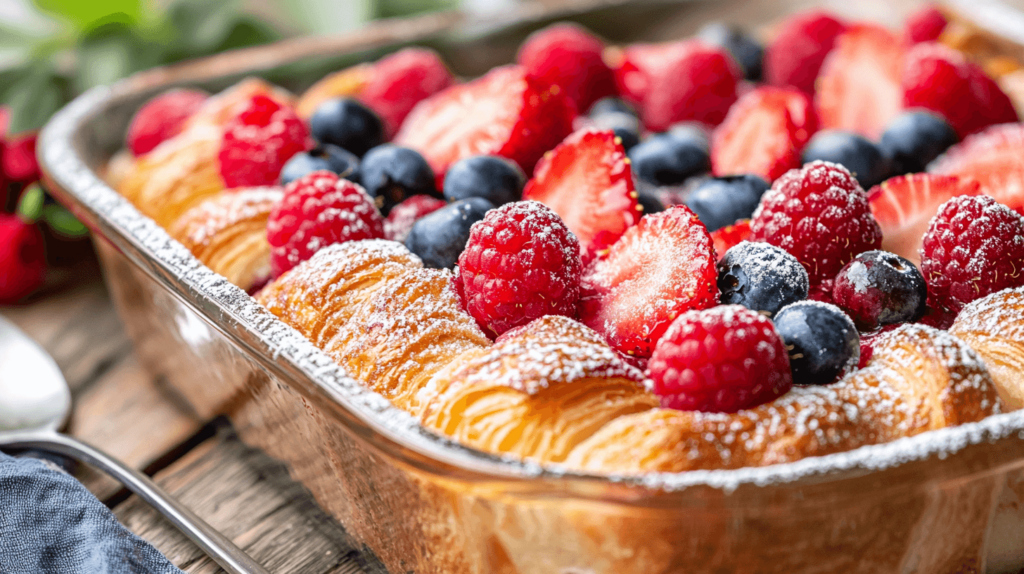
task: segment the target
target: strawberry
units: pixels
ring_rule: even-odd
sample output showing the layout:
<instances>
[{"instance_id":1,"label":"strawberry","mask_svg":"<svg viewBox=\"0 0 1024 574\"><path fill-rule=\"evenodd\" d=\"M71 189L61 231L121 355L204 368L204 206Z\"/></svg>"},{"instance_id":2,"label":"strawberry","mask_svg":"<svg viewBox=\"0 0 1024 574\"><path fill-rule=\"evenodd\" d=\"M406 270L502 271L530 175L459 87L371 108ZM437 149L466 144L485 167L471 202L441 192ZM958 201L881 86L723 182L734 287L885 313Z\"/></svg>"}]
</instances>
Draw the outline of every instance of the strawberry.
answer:
<instances>
[{"instance_id":1,"label":"strawberry","mask_svg":"<svg viewBox=\"0 0 1024 574\"><path fill-rule=\"evenodd\" d=\"M523 200L535 200L545 204L557 213L578 239L585 260L600 253L618 240L626 230L640 220L641 213L630 167L623 148L612 131L582 130L572 134L539 162L533 178L527 183L523 193Z\"/></svg>"},{"instance_id":2,"label":"strawberry","mask_svg":"<svg viewBox=\"0 0 1024 574\"><path fill-rule=\"evenodd\" d=\"M530 35L519 49L516 61L532 75L545 83L560 86L569 100L573 102L579 112L586 112L597 99L615 94L615 84L612 72L602 59L603 42L579 25L568 23L559 23L537 31Z\"/></svg>"},{"instance_id":3,"label":"strawberry","mask_svg":"<svg viewBox=\"0 0 1024 574\"><path fill-rule=\"evenodd\" d=\"M754 89L739 99L729 112L725 120L713 133L711 155L713 171L716 176L735 175L750 173L756 174L770 182L789 170L800 166L800 151L818 127L818 120L809 97L796 89L769 87L765 86Z\"/></svg>"},{"instance_id":4,"label":"strawberry","mask_svg":"<svg viewBox=\"0 0 1024 574\"><path fill-rule=\"evenodd\" d=\"M749 219L742 219L731 225L718 229L710 234L712 239L717 258L720 259L732 247L739 244L741 242L749 239L751 231Z\"/></svg>"},{"instance_id":5,"label":"strawberry","mask_svg":"<svg viewBox=\"0 0 1024 574\"><path fill-rule=\"evenodd\" d=\"M440 184L449 165L468 156L485 154L498 155L513 160L527 173L531 173L539 158L572 131L573 107L560 90L529 76L524 68L513 65L496 68L474 81L450 87L420 102L407 117L395 139L397 145L411 148L421 153L437 175Z\"/></svg>"},{"instance_id":6,"label":"strawberry","mask_svg":"<svg viewBox=\"0 0 1024 574\"><path fill-rule=\"evenodd\" d=\"M882 27L869 24L859 24L852 26L837 39L835 48L830 52L821 68L817 82L816 104L822 128L838 129L855 132L873 139L879 138L890 120L898 114L903 106L903 90L901 84L903 45L899 37Z\"/></svg>"},{"instance_id":7,"label":"strawberry","mask_svg":"<svg viewBox=\"0 0 1024 574\"><path fill-rule=\"evenodd\" d=\"M388 138L393 137L408 114L418 102L450 86L455 81L437 52L424 48L406 48L379 60L373 67L373 71L359 93L359 98L382 118Z\"/></svg>"},{"instance_id":8,"label":"strawberry","mask_svg":"<svg viewBox=\"0 0 1024 574\"><path fill-rule=\"evenodd\" d=\"M628 355L647 357L673 320L685 311L711 307L718 303L717 273L714 248L709 234L696 215L685 206L679 205L643 218L640 223L628 230L611 248L606 258L595 260L584 273L579 311L582 322L604 335L613 347Z\"/></svg>"},{"instance_id":9,"label":"strawberry","mask_svg":"<svg viewBox=\"0 0 1024 574\"><path fill-rule=\"evenodd\" d=\"M980 133L971 136L948 150L928 167L929 173L975 178L980 183L982 192L1024 215L1024 124L1006 124L991 127Z\"/></svg>"},{"instance_id":10,"label":"strawberry","mask_svg":"<svg viewBox=\"0 0 1024 574\"><path fill-rule=\"evenodd\" d=\"M778 86L790 86L809 94L814 94L815 80L827 55L832 49L839 35L846 29L846 25L826 12L818 10L813 10L798 14L788 19L779 31L775 38L766 48L764 58L765 79L768 84Z\"/></svg>"},{"instance_id":11,"label":"strawberry","mask_svg":"<svg viewBox=\"0 0 1024 574\"><path fill-rule=\"evenodd\" d=\"M981 192L978 182L968 178L928 174L909 174L892 178L872 188L868 193L871 210L883 233L882 248L910 260L916 265L920 265L920 251L923 236L928 227L929 222L943 203L953 197L961 195L975 195Z\"/></svg>"}]
</instances>

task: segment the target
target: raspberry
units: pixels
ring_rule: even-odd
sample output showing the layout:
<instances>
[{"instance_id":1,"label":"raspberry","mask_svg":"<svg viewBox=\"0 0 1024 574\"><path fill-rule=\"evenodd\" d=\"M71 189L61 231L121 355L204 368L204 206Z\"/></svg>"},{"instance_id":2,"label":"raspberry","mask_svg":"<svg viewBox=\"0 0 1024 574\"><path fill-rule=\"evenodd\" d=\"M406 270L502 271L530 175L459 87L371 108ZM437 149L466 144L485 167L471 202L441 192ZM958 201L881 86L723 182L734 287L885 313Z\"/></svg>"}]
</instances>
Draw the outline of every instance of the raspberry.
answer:
<instances>
[{"instance_id":1,"label":"raspberry","mask_svg":"<svg viewBox=\"0 0 1024 574\"><path fill-rule=\"evenodd\" d=\"M945 16L932 4L926 4L906 18L904 29L905 39L911 44L934 41L938 39L948 22Z\"/></svg>"},{"instance_id":2,"label":"raspberry","mask_svg":"<svg viewBox=\"0 0 1024 574\"><path fill-rule=\"evenodd\" d=\"M813 94L815 81L826 57L833 47L838 36L845 31L846 25L825 12L815 10L794 16L786 22L772 43L767 46L764 58L764 69L767 84L778 86L791 86L809 94Z\"/></svg>"},{"instance_id":3,"label":"raspberry","mask_svg":"<svg viewBox=\"0 0 1024 574\"><path fill-rule=\"evenodd\" d=\"M44 281L46 269L44 239L37 225L25 222L16 215L0 214L0 304L10 304L18 301L35 291Z\"/></svg>"},{"instance_id":4,"label":"raspberry","mask_svg":"<svg viewBox=\"0 0 1024 574\"><path fill-rule=\"evenodd\" d=\"M957 314L967 303L1006 288L1024 286L1024 217L988 196L973 196L958 196L944 203L930 223L923 240L921 271L928 285L928 305L937 309Z\"/></svg>"},{"instance_id":5,"label":"raspberry","mask_svg":"<svg viewBox=\"0 0 1024 574\"><path fill-rule=\"evenodd\" d=\"M467 309L486 333L495 336L545 315L574 316L580 289L581 264L578 241L553 210L535 200L507 204L488 212L483 220L473 225L467 245L459 259L460 276Z\"/></svg>"},{"instance_id":6,"label":"raspberry","mask_svg":"<svg viewBox=\"0 0 1024 574\"><path fill-rule=\"evenodd\" d=\"M763 198L751 221L751 241L764 241L782 248L796 257L808 272L812 291L831 292L833 278L845 264L862 252L880 248L882 235L879 225L872 215L866 194L851 174L842 166L822 161L814 161L799 169L791 170L777 180Z\"/></svg>"},{"instance_id":7,"label":"raspberry","mask_svg":"<svg viewBox=\"0 0 1024 574\"><path fill-rule=\"evenodd\" d=\"M267 222L267 236L272 247L271 256L272 273L276 277L309 258L320 249L335 243L384 237L384 223L372 200L361 187L328 171L315 171L293 182L286 187L282 201L272 211Z\"/></svg>"},{"instance_id":8,"label":"raspberry","mask_svg":"<svg viewBox=\"0 0 1024 574\"><path fill-rule=\"evenodd\" d=\"M713 126L721 123L732 105L737 99L737 85L743 74L725 49L708 46L700 42L687 42L688 49L682 52L679 59L669 64L662 74L653 76L650 81L650 89L641 107L641 117L647 129L654 131L665 131L674 123L684 121L696 121Z\"/></svg>"},{"instance_id":9,"label":"raspberry","mask_svg":"<svg viewBox=\"0 0 1024 574\"><path fill-rule=\"evenodd\" d=\"M7 179L17 182L27 183L37 180L39 176L39 168L35 153L37 136L36 132L32 132L8 138L4 146L1 163L2 170Z\"/></svg>"},{"instance_id":10,"label":"raspberry","mask_svg":"<svg viewBox=\"0 0 1024 574\"><path fill-rule=\"evenodd\" d=\"M573 102L580 113L586 112L597 99L616 94L613 74L602 58L604 46L601 40L577 24L559 23L535 32L524 42L518 53L517 60L530 74L548 84L557 85L563 90L567 98Z\"/></svg>"},{"instance_id":11,"label":"raspberry","mask_svg":"<svg viewBox=\"0 0 1024 574\"><path fill-rule=\"evenodd\" d=\"M654 381L654 389L664 407L682 410L713 412L734 412L766 403L788 392L793 384L788 356L783 341L770 320L755 312L738 305L724 305L700 311L688 311L676 319L659 342L648 365L647 375Z\"/></svg>"},{"instance_id":12,"label":"raspberry","mask_svg":"<svg viewBox=\"0 0 1024 574\"><path fill-rule=\"evenodd\" d=\"M164 141L173 137L181 132L187 119L201 107L208 97L206 93L200 91L179 89L166 92L151 99L136 113L128 129L127 136L127 143L130 150L136 157L146 154Z\"/></svg>"},{"instance_id":13,"label":"raspberry","mask_svg":"<svg viewBox=\"0 0 1024 574\"><path fill-rule=\"evenodd\" d=\"M425 195L415 195L403 201L391 209L384 222L384 237L392 241L404 242L416 220L447 205L444 200Z\"/></svg>"},{"instance_id":14,"label":"raspberry","mask_svg":"<svg viewBox=\"0 0 1024 574\"><path fill-rule=\"evenodd\" d=\"M219 153L220 173L227 188L270 185L276 182L283 166L293 155L309 148L309 129L291 108L284 106L264 95L256 95L251 98L247 107L225 125L221 149Z\"/></svg>"},{"instance_id":15,"label":"raspberry","mask_svg":"<svg viewBox=\"0 0 1024 574\"><path fill-rule=\"evenodd\" d=\"M451 74L438 54L434 50L423 48L406 48L382 59L373 65L373 70L359 94L359 99L380 116L384 123L389 138L396 133L407 115L418 102L448 87L454 82Z\"/></svg>"}]
</instances>

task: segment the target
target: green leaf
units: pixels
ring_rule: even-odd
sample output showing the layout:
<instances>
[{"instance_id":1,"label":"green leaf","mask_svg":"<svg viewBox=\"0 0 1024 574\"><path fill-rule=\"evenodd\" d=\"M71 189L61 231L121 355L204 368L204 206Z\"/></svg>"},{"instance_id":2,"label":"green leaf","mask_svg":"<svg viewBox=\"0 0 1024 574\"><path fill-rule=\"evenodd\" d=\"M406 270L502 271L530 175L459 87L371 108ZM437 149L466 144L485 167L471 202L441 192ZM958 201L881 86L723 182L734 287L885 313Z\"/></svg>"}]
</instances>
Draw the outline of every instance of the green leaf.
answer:
<instances>
[{"instance_id":1,"label":"green leaf","mask_svg":"<svg viewBox=\"0 0 1024 574\"><path fill-rule=\"evenodd\" d=\"M1 102L10 107L10 123L7 130L14 134L41 128L53 113L57 111L65 101L66 96L65 91L66 84L48 64L35 62L36 69L24 72L16 82L3 91Z\"/></svg>"},{"instance_id":2,"label":"green leaf","mask_svg":"<svg viewBox=\"0 0 1024 574\"><path fill-rule=\"evenodd\" d=\"M77 64L75 71L74 84L76 91L83 91L94 86L108 84L137 71L155 66L162 62L165 48L158 44L140 37L137 29L123 23L108 22L86 34L81 38L76 56Z\"/></svg>"},{"instance_id":3,"label":"green leaf","mask_svg":"<svg viewBox=\"0 0 1024 574\"><path fill-rule=\"evenodd\" d=\"M82 237L88 234L88 228L77 219L74 215L61 205L57 204L46 204L42 210L42 220L46 222L53 231L65 237L72 238Z\"/></svg>"},{"instance_id":4,"label":"green leaf","mask_svg":"<svg viewBox=\"0 0 1024 574\"><path fill-rule=\"evenodd\" d=\"M70 23L80 32L86 32L105 22L116 21L126 23L134 23L140 21L143 15L143 0L34 0L35 5L54 16Z\"/></svg>"},{"instance_id":5,"label":"green leaf","mask_svg":"<svg viewBox=\"0 0 1024 574\"><path fill-rule=\"evenodd\" d=\"M38 220L42 213L45 200L45 194L42 188L37 184L33 184L26 189L20 197L16 212L21 219L27 222L34 222Z\"/></svg>"}]
</instances>

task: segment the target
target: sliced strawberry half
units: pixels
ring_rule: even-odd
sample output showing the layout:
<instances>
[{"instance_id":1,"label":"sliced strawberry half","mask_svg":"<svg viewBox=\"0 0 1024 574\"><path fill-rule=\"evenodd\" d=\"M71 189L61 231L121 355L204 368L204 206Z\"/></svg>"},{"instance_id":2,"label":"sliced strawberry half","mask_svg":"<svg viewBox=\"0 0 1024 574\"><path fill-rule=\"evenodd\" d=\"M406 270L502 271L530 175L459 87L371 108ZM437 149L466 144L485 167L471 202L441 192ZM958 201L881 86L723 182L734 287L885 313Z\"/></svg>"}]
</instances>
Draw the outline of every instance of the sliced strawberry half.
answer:
<instances>
[{"instance_id":1,"label":"sliced strawberry half","mask_svg":"<svg viewBox=\"0 0 1024 574\"><path fill-rule=\"evenodd\" d=\"M967 138L951 148L928 167L930 173L961 176L973 178L981 184L981 191L1024 215L1024 125L1015 123L994 126Z\"/></svg>"},{"instance_id":2,"label":"sliced strawberry half","mask_svg":"<svg viewBox=\"0 0 1024 574\"><path fill-rule=\"evenodd\" d=\"M749 239L751 234L750 219L744 219L736 222L735 224L726 226L715 231L710 234L712 239L717 258L721 258L725 253L729 249L743 241Z\"/></svg>"},{"instance_id":3,"label":"sliced strawberry half","mask_svg":"<svg viewBox=\"0 0 1024 574\"><path fill-rule=\"evenodd\" d=\"M554 210L577 237L585 261L606 249L618 240L627 229L637 223L642 215L637 199L630 166L623 148L613 132L585 129L572 134L539 162L534 176L524 188L523 199L539 201Z\"/></svg>"},{"instance_id":4,"label":"sliced strawberry half","mask_svg":"<svg viewBox=\"0 0 1024 574\"><path fill-rule=\"evenodd\" d=\"M858 24L850 27L838 38L835 46L826 58L817 80L816 104L822 127L856 132L873 139L879 139L887 124L903 109L903 88L901 83L903 44L899 37L883 27L869 24Z\"/></svg>"},{"instance_id":5,"label":"sliced strawberry half","mask_svg":"<svg viewBox=\"0 0 1024 574\"><path fill-rule=\"evenodd\" d=\"M711 153L713 171L716 176L750 174L756 174L771 182L790 169L800 167L800 151L818 127L818 118L809 97L796 89L763 86L755 89L742 96L730 110L724 121L714 132Z\"/></svg>"},{"instance_id":6,"label":"sliced strawberry half","mask_svg":"<svg viewBox=\"0 0 1024 574\"><path fill-rule=\"evenodd\" d=\"M935 215L941 205L951 198L960 195L976 195L981 192L978 182L968 178L930 174L909 174L892 178L872 188L868 194L872 212L883 232L882 248L906 258L919 265L922 240L930 221Z\"/></svg>"},{"instance_id":7,"label":"sliced strawberry half","mask_svg":"<svg viewBox=\"0 0 1024 574\"><path fill-rule=\"evenodd\" d=\"M571 132L575 108L565 98L560 89L528 76L524 68L514 65L496 68L474 81L450 87L418 103L405 119L395 139L396 144L417 150L428 162L441 182L449 165L468 156L486 154L503 156L514 161L527 173L531 173L540 158Z\"/></svg>"},{"instance_id":8,"label":"sliced strawberry half","mask_svg":"<svg viewBox=\"0 0 1024 574\"><path fill-rule=\"evenodd\" d=\"M643 218L640 223L630 229L611 248L606 258L594 261L585 273L579 309L582 322L604 335L613 347L631 356L647 357L674 318L687 310L711 307L718 302L716 259L711 237L696 215L685 206L680 205Z\"/></svg>"}]
</instances>

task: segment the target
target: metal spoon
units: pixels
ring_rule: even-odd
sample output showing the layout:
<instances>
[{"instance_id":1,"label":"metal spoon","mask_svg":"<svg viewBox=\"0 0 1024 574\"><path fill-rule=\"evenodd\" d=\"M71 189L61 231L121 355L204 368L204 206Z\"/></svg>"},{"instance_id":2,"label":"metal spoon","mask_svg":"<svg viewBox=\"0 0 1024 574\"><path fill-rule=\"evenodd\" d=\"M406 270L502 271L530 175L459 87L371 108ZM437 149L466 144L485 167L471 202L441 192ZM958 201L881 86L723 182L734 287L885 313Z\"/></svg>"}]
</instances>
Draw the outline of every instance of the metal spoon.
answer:
<instances>
[{"instance_id":1,"label":"metal spoon","mask_svg":"<svg viewBox=\"0 0 1024 574\"><path fill-rule=\"evenodd\" d=\"M29 448L64 456L100 469L161 512L165 517L230 574L270 574L229 540L165 492L146 476L92 447L57 431L65 422L71 410L71 395L65 379L53 359L40 347L6 319L0 316L0 448Z\"/></svg>"}]
</instances>

